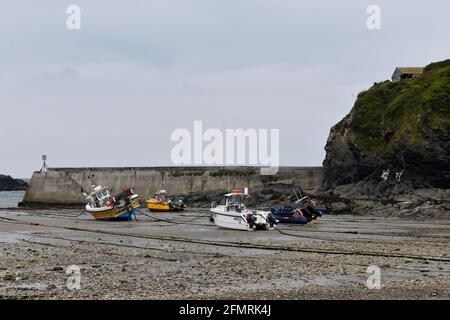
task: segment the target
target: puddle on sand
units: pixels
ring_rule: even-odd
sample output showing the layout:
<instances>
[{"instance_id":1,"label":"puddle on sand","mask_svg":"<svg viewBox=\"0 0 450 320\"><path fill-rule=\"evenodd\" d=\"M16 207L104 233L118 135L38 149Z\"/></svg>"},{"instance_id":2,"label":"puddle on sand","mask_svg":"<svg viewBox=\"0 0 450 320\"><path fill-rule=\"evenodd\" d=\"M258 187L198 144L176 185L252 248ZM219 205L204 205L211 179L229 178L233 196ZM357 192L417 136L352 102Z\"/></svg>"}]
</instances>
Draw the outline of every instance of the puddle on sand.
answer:
<instances>
[{"instance_id":1,"label":"puddle on sand","mask_svg":"<svg viewBox=\"0 0 450 320\"><path fill-rule=\"evenodd\" d=\"M19 233L4 232L0 232L0 243L16 243L20 241L29 239L31 237L29 234Z\"/></svg>"}]
</instances>

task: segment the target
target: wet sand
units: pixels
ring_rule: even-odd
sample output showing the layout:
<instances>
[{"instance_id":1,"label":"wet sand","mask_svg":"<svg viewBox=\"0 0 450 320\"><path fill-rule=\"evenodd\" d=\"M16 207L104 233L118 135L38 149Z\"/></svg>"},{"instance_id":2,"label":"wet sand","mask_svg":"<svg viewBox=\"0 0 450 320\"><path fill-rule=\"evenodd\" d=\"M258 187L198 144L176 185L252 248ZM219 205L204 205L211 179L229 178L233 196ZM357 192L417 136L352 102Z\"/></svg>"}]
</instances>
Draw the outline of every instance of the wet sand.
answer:
<instances>
[{"instance_id":1,"label":"wet sand","mask_svg":"<svg viewBox=\"0 0 450 320\"><path fill-rule=\"evenodd\" d=\"M207 211L192 209L188 212L175 214L143 212L148 215L137 215L138 221L126 222L99 222L75 210L48 210L30 211L14 209L0 211L0 299L216 299L220 298L243 299L428 299L450 299L450 221L422 221L364 216L325 216L315 224L301 225L279 224L278 230L249 232L221 229L209 222ZM367 289L366 282L370 274L366 272L369 265L377 265L381 271L381 289ZM65 270L71 265L80 266L80 289L71 290L66 286L69 276Z\"/></svg>"}]
</instances>

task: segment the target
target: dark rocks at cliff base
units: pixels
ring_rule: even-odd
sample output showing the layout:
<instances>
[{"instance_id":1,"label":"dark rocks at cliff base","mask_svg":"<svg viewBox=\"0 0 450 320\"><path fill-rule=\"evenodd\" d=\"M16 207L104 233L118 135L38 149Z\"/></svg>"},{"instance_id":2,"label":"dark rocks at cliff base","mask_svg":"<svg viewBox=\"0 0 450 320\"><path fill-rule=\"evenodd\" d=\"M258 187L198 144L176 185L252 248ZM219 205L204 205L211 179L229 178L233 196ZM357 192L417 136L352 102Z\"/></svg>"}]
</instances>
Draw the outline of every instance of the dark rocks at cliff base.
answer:
<instances>
[{"instance_id":1,"label":"dark rocks at cliff base","mask_svg":"<svg viewBox=\"0 0 450 320\"><path fill-rule=\"evenodd\" d=\"M19 179L15 179L10 176L0 174L0 191L17 191L26 190L28 186L27 182L24 181Z\"/></svg>"},{"instance_id":2,"label":"dark rocks at cliff base","mask_svg":"<svg viewBox=\"0 0 450 320\"><path fill-rule=\"evenodd\" d=\"M307 195L314 199L318 200L319 207L326 208L328 214L351 214L353 209L352 202L347 199L342 199L327 192L317 192L314 194L308 194L301 189L298 185L278 183L276 184L271 184L255 187L249 189L250 198L247 199L246 204L249 208L255 208L267 210L271 207L277 207L293 203L300 198ZM212 190L214 191L192 192L184 196L186 205L191 208L210 208L212 202L219 203L228 190Z\"/></svg>"},{"instance_id":3,"label":"dark rocks at cliff base","mask_svg":"<svg viewBox=\"0 0 450 320\"><path fill-rule=\"evenodd\" d=\"M291 184L280 184L272 184L250 188L248 193L252 196L248 200L247 205L250 207L268 207L280 204L290 203L298 200L293 191L295 189L299 197L306 194L299 187ZM222 198L229 191L225 190L211 190L213 191L195 192L191 192L185 196L185 201L188 206L193 207L200 207L205 208L210 206L212 202L219 203Z\"/></svg>"},{"instance_id":4,"label":"dark rocks at cliff base","mask_svg":"<svg viewBox=\"0 0 450 320\"><path fill-rule=\"evenodd\" d=\"M426 220L435 219L446 220L450 219L450 210L449 203L438 203L427 201L413 202L409 201L401 202L391 202L389 203L377 201L363 200L353 200L351 203L351 213L358 215L368 215L386 217L393 217L420 220Z\"/></svg>"},{"instance_id":5,"label":"dark rocks at cliff base","mask_svg":"<svg viewBox=\"0 0 450 320\"><path fill-rule=\"evenodd\" d=\"M350 206L347 204L341 201L337 202L334 202L330 204L330 211L334 213L340 213L345 212L345 213L350 211Z\"/></svg>"},{"instance_id":6,"label":"dark rocks at cliff base","mask_svg":"<svg viewBox=\"0 0 450 320\"><path fill-rule=\"evenodd\" d=\"M210 207L210 206L212 202L217 202L217 204L226 192L227 194L226 190L222 190L218 189L219 190L214 190L202 192L192 192L184 196L184 199L187 206L197 208L203 208Z\"/></svg>"},{"instance_id":7,"label":"dark rocks at cliff base","mask_svg":"<svg viewBox=\"0 0 450 320\"><path fill-rule=\"evenodd\" d=\"M293 203L299 198L306 195L302 189L298 186L290 184L269 184L271 185L260 186L252 188L249 192L251 196L248 201L248 206L253 207L261 207L259 208L275 206L282 204ZM295 195L294 190L297 194L297 196Z\"/></svg>"}]
</instances>

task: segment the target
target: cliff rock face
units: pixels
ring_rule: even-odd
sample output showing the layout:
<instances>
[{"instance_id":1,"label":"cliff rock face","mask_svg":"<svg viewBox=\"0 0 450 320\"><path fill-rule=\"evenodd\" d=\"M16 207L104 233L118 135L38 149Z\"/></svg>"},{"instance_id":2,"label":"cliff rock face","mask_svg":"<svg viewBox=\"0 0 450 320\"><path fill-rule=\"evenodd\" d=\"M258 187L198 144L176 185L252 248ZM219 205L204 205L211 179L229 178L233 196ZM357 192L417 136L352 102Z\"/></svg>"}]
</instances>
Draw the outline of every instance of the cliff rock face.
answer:
<instances>
[{"instance_id":1,"label":"cliff rock face","mask_svg":"<svg viewBox=\"0 0 450 320\"><path fill-rule=\"evenodd\" d=\"M7 191L26 190L28 186L28 184L24 181L19 179L15 179L10 176L0 174L0 191Z\"/></svg>"},{"instance_id":2,"label":"cliff rock face","mask_svg":"<svg viewBox=\"0 0 450 320\"><path fill-rule=\"evenodd\" d=\"M349 114L332 128L326 146L326 157L323 164L326 170L324 188L331 189L344 185L353 185L353 192L365 194L376 194L381 198L393 193L402 193L421 188L450 188L450 60L428 65L425 69L423 76L415 79L394 83L388 81L376 84L368 90L359 94L354 106Z\"/></svg>"}]
</instances>

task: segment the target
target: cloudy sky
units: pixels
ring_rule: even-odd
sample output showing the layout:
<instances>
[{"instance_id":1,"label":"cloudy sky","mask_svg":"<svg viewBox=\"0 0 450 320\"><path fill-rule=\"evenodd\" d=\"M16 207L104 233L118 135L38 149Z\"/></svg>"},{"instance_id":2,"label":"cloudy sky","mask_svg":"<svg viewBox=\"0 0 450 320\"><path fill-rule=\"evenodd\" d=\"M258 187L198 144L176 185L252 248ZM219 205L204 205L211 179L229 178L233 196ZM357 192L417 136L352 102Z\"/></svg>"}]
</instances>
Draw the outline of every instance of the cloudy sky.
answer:
<instances>
[{"instance_id":1,"label":"cloudy sky","mask_svg":"<svg viewBox=\"0 0 450 320\"><path fill-rule=\"evenodd\" d=\"M50 166L135 166L172 165L170 151L174 144L169 137L176 128L193 129L193 120L202 120L205 128L233 128L280 129L280 160L282 165L321 165L325 154L323 149L331 126L341 120L351 108L357 93L377 82L388 79L396 66L420 66L450 57L450 2L446 0L415 1L409 0L307 0L169 0L165 1L145 0L112 1L108 0L53 0L31 1L16 0L0 2L0 104L1 108L0 145L0 172L18 177L30 177L33 171L40 169L40 154L48 154ZM66 28L67 6L75 4L81 8L81 30L70 30ZM378 5L381 9L381 30L369 30L366 25L368 5Z\"/></svg>"}]
</instances>

